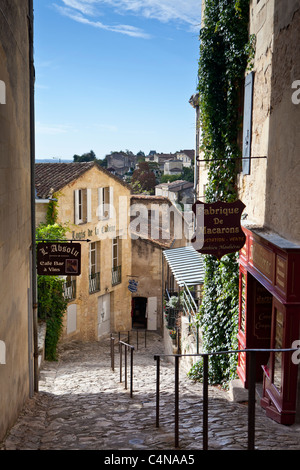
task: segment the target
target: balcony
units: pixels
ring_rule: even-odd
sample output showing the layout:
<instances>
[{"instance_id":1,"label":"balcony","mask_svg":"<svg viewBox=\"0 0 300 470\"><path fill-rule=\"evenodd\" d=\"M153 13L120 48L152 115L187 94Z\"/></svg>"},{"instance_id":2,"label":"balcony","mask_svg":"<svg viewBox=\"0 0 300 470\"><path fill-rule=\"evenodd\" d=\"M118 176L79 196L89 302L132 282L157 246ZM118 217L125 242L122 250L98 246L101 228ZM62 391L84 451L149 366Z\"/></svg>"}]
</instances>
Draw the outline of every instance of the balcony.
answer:
<instances>
[{"instance_id":1,"label":"balcony","mask_svg":"<svg viewBox=\"0 0 300 470\"><path fill-rule=\"evenodd\" d=\"M63 285L63 293L65 300L66 300L70 301L75 299L76 297L76 280L72 280L70 281L66 281Z\"/></svg>"},{"instance_id":2,"label":"balcony","mask_svg":"<svg viewBox=\"0 0 300 470\"><path fill-rule=\"evenodd\" d=\"M117 285L121 283L121 266L117 266L112 268L112 286L113 286Z\"/></svg>"},{"instance_id":3,"label":"balcony","mask_svg":"<svg viewBox=\"0 0 300 470\"><path fill-rule=\"evenodd\" d=\"M96 292L100 291L100 272L98 272L90 275L89 276L89 293L92 294Z\"/></svg>"}]
</instances>

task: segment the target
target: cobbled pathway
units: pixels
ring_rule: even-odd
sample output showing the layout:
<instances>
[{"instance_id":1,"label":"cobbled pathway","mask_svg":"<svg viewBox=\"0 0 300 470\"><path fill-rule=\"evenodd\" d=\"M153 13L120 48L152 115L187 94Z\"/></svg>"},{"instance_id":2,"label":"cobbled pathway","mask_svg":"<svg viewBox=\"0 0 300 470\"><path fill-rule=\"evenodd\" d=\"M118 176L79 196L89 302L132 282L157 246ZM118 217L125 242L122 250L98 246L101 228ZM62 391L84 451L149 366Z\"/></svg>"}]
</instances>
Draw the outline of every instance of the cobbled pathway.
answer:
<instances>
[{"instance_id":1,"label":"cobbled pathway","mask_svg":"<svg viewBox=\"0 0 300 470\"><path fill-rule=\"evenodd\" d=\"M128 390L120 380L118 345L115 346L115 370L111 370L110 349L110 338L105 338L98 342L89 343L71 342L60 346L59 362L44 362L40 375L39 392L29 401L5 440L0 445L1 450L175 450L174 427L174 366L166 358L161 359L160 408L160 427L155 427L156 405L156 365L154 354L163 353L163 342L161 337L154 333L148 333L146 349L142 341L134 352L134 365L133 396L130 398L130 382L128 378ZM233 403L226 392L215 387L209 387L209 431L208 444L209 450L247 450L247 425L248 413L247 404ZM202 385L189 380L184 372L180 371L179 449L187 451L202 449ZM296 425L288 427L277 424L266 417L259 404L256 408L256 425L255 442L257 450L300 450L300 427ZM128 368L131 363L128 355Z\"/></svg>"}]
</instances>

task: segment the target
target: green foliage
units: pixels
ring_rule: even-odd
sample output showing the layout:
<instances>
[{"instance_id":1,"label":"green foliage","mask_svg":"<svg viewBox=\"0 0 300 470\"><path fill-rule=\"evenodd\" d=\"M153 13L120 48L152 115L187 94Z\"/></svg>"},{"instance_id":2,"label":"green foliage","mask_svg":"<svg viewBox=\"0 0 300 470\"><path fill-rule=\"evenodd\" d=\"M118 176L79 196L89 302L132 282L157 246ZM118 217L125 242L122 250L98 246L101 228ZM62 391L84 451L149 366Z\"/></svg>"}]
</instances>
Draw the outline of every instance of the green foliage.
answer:
<instances>
[{"instance_id":1,"label":"green foliage","mask_svg":"<svg viewBox=\"0 0 300 470\"><path fill-rule=\"evenodd\" d=\"M202 133L202 151L207 162L208 172L208 183L205 194L207 203L219 201L232 202L237 199L236 175L239 168L238 159L241 155L238 145L239 116L238 112L239 88L243 82L245 72L253 55L253 38L248 38L249 0L206 0L204 26L200 33L199 83L198 87L199 95L200 122ZM204 296L199 315L199 321L203 331L204 352L228 351L237 347L238 301L238 271L237 254L231 254L224 257L219 261L210 255L205 255L205 269ZM236 354L210 356L209 383L225 383L234 377L236 369ZM190 372L190 378L201 378L201 364L197 364Z\"/></svg>"},{"instance_id":2,"label":"green foliage","mask_svg":"<svg viewBox=\"0 0 300 470\"><path fill-rule=\"evenodd\" d=\"M47 276L37 275L38 295L38 318L46 323L45 354L45 358L50 361L57 360L57 344L61 335L63 323L63 317L67 307L67 301L64 299L63 290L64 279L56 276ZM51 224L40 224L36 230L36 238L39 240L43 239L47 240L64 239L68 228L57 223ZM55 219L50 219L54 222Z\"/></svg>"},{"instance_id":3,"label":"green foliage","mask_svg":"<svg viewBox=\"0 0 300 470\"><path fill-rule=\"evenodd\" d=\"M55 276L38 276L38 316L40 320L46 321L45 355L45 359L51 361L57 360L57 344L61 335L63 324L63 317L67 307L67 302L64 298L63 293L63 286L64 280Z\"/></svg>"},{"instance_id":4,"label":"green foliage","mask_svg":"<svg viewBox=\"0 0 300 470\"><path fill-rule=\"evenodd\" d=\"M193 165L190 167L183 167L182 174L181 172L181 177L180 179L190 182L194 182L194 167Z\"/></svg>"},{"instance_id":5,"label":"green foliage","mask_svg":"<svg viewBox=\"0 0 300 470\"><path fill-rule=\"evenodd\" d=\"M73 157L73 162L85 162L96 161L96 156L93 150L89 150L91 151L87 153L85 153L80 156L76 154Z\"/></svg>"},{"instance_id":6,"label":"green foliage","mask_svg":"<svg viewBox=\"0 0 300 470\"><path fill-rule=\"evenodd\" d=\"M63 225L56 223L52 224L42 223L36 228L36 238L39 240L47 240L64 239L65 235L68 230L68 229L67 225Z\"/></svg>"},{"instance_id":7,"label":"green foliage","mask_svg":"<svg viewBox=\"0 0 300 470\"><path fill-rule=\"evenodd\" d=\"M181 174L176 174L174 175L162 175L160 179L161 184L162 183L166 183L176 181L180 179L182 179L181 176Z\"/></svg>"},{"instance_id":8,"label":"green foliage","mask_svg":"<svg viewBox=\"0 0 300 470\"><path fill-rule=\"evenodd\" d=\"M135 192L141 192L148 191L153 194L156 183L156 178L154 172L150 168L148 162L140 162L138 168L133 173L131 183L132 181L132 187Z\"/></svg>"}]
</instances>

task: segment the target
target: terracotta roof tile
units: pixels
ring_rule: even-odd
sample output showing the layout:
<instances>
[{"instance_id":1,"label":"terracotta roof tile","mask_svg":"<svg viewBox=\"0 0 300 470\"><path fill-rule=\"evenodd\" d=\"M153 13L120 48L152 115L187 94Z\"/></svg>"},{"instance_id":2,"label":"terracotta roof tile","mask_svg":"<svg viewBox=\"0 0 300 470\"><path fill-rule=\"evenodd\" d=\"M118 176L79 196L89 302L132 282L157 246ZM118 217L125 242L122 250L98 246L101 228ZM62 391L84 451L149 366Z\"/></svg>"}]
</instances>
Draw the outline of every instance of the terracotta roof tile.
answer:
<instances>
[{"instance_id":1,"label":"terracotta roof tile","mask_svg":"<svg viewBox=\"0 0 300 470\"><path fill-rule=\"evenodd\" d=\"M75 180L91 168L96 165L97 168L108 176L114 179L122 185L127 187L130 191L130 187L126 183L103 168L99 166L96 162L76 162L72 163L35 163L35 180L36 196L39 198L46 199L52 196L52 194L58 191L71 182Z\"/></svg>"}]
</instances>

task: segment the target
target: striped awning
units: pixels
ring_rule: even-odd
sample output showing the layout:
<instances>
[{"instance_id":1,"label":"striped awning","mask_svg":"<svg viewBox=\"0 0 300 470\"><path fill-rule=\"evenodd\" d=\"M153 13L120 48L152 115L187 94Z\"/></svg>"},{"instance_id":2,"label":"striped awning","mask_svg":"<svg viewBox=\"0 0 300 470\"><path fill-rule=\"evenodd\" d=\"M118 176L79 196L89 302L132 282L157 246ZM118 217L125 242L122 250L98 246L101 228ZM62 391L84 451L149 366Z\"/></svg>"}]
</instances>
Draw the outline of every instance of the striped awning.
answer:
<instances>
[{"instance_id":1,"label":"striped awning","mask_svg":"<svg viewBox=\"0 0 300 470\"><path fill-rule=\"evenodd\" d=\"M203 284L204 280L204 269L203 256L199 253L191 246L182 247L173 249L164 250L163 254L171 270L178 285L182 287L185 283L187 286Z\"/></svg>"}]
</instances>

